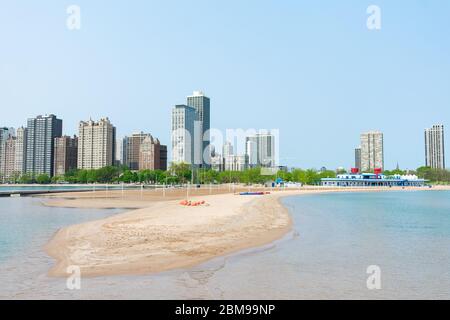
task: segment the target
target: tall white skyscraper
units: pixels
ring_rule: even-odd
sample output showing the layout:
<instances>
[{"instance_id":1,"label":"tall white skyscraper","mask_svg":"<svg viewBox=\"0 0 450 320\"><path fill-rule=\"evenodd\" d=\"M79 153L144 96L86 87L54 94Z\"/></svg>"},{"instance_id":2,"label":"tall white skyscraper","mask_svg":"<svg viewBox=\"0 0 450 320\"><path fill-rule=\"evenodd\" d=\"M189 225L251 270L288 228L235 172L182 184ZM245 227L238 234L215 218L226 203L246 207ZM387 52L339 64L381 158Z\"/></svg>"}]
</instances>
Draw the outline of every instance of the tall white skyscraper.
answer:
<instances>
[{"instance_id":1,"label":"tall white skyscraper","mask_svg":"<svg viewBox=\"0 0 450 320\"><path fill-rule=\"evenodd\" d=\"M195 136L194 134L195 122L198 116L195 108L185 105L175 105L172 110L172 132L171 136L172 146L172 163L181 163L194 164L194 152Z\"/></svg>"},{"instance_id":2,"label":"tall white skyscraper","mask_svg":"<svg viewBox=\"0 0 450 320\"><path fill-rule=\"evenodd\" d=\"M444 137L444 125L434 125L430 128L425 130L425 160L426 166L436 169L445 169L445 160Z\"/></svg>"},{"instance_id":3,"label":"tall white skyscraper","mask_svg":"<svg viewBox=\"0 0 450 320\"><path fill-rule=\"evenodd\" d=\"M377 169L384 169L384 140L383 133L376 131L372 131L361 134L361 168L360 168L362 172L371 172Z\"/></svg>"},{"instance_id":4,"label":"tall white skyscraper","mask_svg":"<svg viewBox=\"0 0 450 320\"><path fill-rule=\"evenodd\" d=\"M97 169L108 166L114 165L115 161L116 135L116 129L112 124L108 118L104 118L97 122L90 120L86 122L81 121L79 125L78 152L78 169Z\"/></svg>"}]
</instances>

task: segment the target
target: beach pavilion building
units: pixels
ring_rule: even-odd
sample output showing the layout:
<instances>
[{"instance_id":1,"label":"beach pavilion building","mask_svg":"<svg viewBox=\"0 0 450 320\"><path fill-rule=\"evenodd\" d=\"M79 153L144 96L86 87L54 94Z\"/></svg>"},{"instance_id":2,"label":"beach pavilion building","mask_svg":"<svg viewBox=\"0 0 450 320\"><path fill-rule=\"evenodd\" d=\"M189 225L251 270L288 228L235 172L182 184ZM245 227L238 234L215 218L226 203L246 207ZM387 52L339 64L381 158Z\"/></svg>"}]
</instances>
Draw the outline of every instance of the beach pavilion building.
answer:
<instances>
[{"instance_id":1,"label":"beach pavilion building","mask_svg":"<svg viewBox=\"0 0 450 320\"><path fill-rule=\"evenodd\" d=\"M340 187L407 187L405 186L414 187L422 187L426 185L426 180L420 179L414 175L405 175L401 176L399 175L387 176L380 174L367 173L363 174L347 174L339 175L335 178L325 178L321 179L321 186Z\"/></svg>"}]
</instances>

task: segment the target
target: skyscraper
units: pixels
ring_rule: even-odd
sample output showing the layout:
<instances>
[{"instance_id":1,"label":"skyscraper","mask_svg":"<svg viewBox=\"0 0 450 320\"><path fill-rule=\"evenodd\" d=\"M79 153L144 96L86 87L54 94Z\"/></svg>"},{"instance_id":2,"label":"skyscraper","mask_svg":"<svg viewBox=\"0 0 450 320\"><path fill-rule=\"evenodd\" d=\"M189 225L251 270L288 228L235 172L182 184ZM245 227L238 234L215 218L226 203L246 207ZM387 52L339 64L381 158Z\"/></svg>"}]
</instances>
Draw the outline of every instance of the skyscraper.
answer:
<instances>
[{"instance_id":1,"label":"skyscraper","mask_svg":"<svg viewBox=\"0 0 450 320\"><path fill-rule=\"evenodd\" d=\"M434 125L430 128L425 130L425 160L426 166L436 169L445 169L445 160L444 137L444 125Z\"/></svg>"},{"instance_id":2,"label":"skyscraper","mask_svg":"<svg viewBox=\"0 0 450 320\"><path fill-rule=\"evenodd\" d=\"M361 146L355 149L355 168L357 168L360 172L361 170Z\"/></svg>"},{"instance_id":3,"label":"skyscraper","mask_svg":"<svg viewBox=\"0 0 450 320\"><path fill-rule=\"evenodd\" d=\"M275 136L269 132L261 132L246 138L246 152L247 160L250 166L268 167L266 168L276 167L275 140Z\"/></svg>"},{"instance_id":4,"label":"skyscraper","mask_svg":"<svg viewBox=\"0 0 450 320\"><path fill-rule=\"evenodd\" d=\"M195 121L197 121L197 112L195 108L185 105L175 105L172 110L172 132L171 136L172 144L172 161L175 163L181 163L194 164L194 131Z\"/></svg>"},{"instance_id":5,"label":"skyscraper","mask_svg":"<svg viewBox=\"0 0 450 320\"><path fill-rule=\"evenodd\" d=\"M196 133L194 142L195 146L194 147L195 153L194 158L197 165L208 166L210 165L210 158L211 154L210 145L210 98L206 97L203 92L199 91L194 91L193 95L187 97L187 105L194 108L197 113L197 119L196 119L198 127Z\"/></svg>"},{"instance_id":6,"label":"skyscraper","mask_svg":"<svg viewBox=\"0 0 450 320\"><path fill-rule=\"evenodd\" d=\"M231 142L227 141L223 146L222 149L222 153L223 157L226 157L234 154L233 149L233 144L232 146Z\"/></svg>"},{"instance_id":7,"label":"skyscraper","mask_svg":"<svg viewBox=\"0 0 450 320\"><path fill-rule=\"evenodd\" d=\"M371 172L375 169L384 169L384 142L383 133L376 131L372 131L365 133L361 134L361 168L360 168L362 172Z\"/></svg>"},{"instance_id":8,"label":"skyscraper","mask_svg":"<svg viewBox=\"0 0 450 320\"><path fill-rule=\"evenodd\" d=\"M116 128L113 126L108 118L103 118L96 122L90 120L85 122L81 121L79 125L78 152L78 169L97 169L108 166L114 165L115 161L116 135Z\"/></svg>"},{"instance_id":9,"label":"skyscraper","mask_svg":"<svg viewBox=\"0 0 450 320\"><path fill-rule=\"evenodd\" d=\"M124 157L123 160L123 164L127 166L131 170L139 170L140 166L139 164L140 158L140 149L141 145L146 138L152 138L150 134L141 132L137 133L133 133L131 136L125 136L123 140L123 153Z\"/></svg>"},{"instance_id":10,"label":"skyscraper","mask_svg":"<svg viewBox=\"0 0 450 320\"><path fill-rule=\"evenodd\" d=\"M160 143L160 170L165 171L167 170L167 162L168 156L167 145L161 145Z\"/></svg>"},{"instance_id":11,"label":"skyscraper","mask_svg":"<svg viewBox=\"0 0 450 320\"><path fill-rule=\"evenodd\" d=\"M78 139L75 135L73 138L69 136L55 138L55 142L54 171L54 176L63 176L66 172L77 168L78 143Z\"/></svg>"},{"instance_id":12,"label":"skyscraper","mask_svg":"<svg viewBox=\"0 0 450 320\"><path fill-rule=\"evenodd\" d=\"M14 136L14 130L13 128L1 127L0 130L0 168L2 164L2 159L1 154L2 156L4 148L7 140L10 136Z\"/></svg>"},{"instance_id":13,"label":"skyscraper","mask_svg":"<svg viewBox=\"0 0 450 320\"><path fill-rule=\"evenodd\" d=\"M14 171L21 175L26 171L26 160L27 132L27 128L21 127L17 129L16 136L15 160L15 167Z\"/></svg>"},{"instance_id":14,"label":"skyscraper","mask_svg":"<svg viewBox=\"0 0 450 320\"><path fill-rule=\"evenodd\" d=\"M10 135L3 143L2 149L0 153L0 175L3 181L11 181L15 173L14 170L15 155L16 141L16 137Z\"/></svg>"},{"instance_id":15,"label":"skyscraper","mask_svg":"<svg viewBox=\"0 0 450 320\"><path fill-rule=\"evenodd\" d=\"M34 177L41 174L46 174L49 176L53 176L54 156L54 138L62 136L62 120L58 119L55 115L42 116L40 115L35 118L28 119L27 123L26 168L26 173Z\"/></svg>"},{"instance_id":16,"label":"skyscraper","mask_svg":"<svg viewBox=\"0 0 450 320\"><path fill-rule=\"evenodd\" d=\"M119 165L123 164L124 155L123 154L123 139L117 139L117 136L116 138L116 142L115 159L115 165L119 166Z\"/></svg>"},{"instance_id":17,"label":"skyscraper","mask_svg":"<svg viewBox=\"0 0 450 320\"><path fill-rule=\"evenodd\" d=\"M139 156L139 170L167 170L167 146L161 145L158 139L156 139L149 135L144 139L140 145Z\"/></svg>"},{"instance_id":18,"label":"skyscraper","mask_svg":"<svg viewBox=\"0 0 450 320\"><path fill-rule=\"evenodd\" d=\"M258 166L258 140L256 136L251 136L253 137L247 137L245 146L246 150L246 154L248 162L249 167L253 167Z\"/></svg>"}]
</instances>

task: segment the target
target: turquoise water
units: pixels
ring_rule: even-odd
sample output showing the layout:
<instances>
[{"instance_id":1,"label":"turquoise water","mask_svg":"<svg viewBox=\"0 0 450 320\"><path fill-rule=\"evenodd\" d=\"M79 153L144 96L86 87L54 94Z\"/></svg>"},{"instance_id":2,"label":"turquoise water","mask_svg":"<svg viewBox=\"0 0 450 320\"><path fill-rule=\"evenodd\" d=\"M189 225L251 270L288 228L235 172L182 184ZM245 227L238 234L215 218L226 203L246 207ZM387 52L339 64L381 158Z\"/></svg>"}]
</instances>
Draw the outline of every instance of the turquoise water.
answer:
<instances>
[{"instance_id":1,"label":"turquoise water","mask_svg":"<svg viewBox=\"0 0 450 320\"><path fill-rule=\"evenodd\" d=\"M226 257L220 257L192 268L145 276L123 276L82 279L82 290L70 291L65 286L65 279L48 278L46 274L53 261L40 250L51 235L61 226L110 215L115 211L50 208L42 207L37 199L0 199L0 246L3 259L0 263L0 298L115 299L125 298L140 299L450 299L450 191L419 191L412 192L353 193L307 195L287 198L282 201L290 209L293 220L293 230L281 240L266 246ZM365 272L370 265L378 265L381 271L381 290L369 290L365 284L369 275Z\"/></svg>"},{"instance_id":2,"label":"turquoise water","mask_svg":"<svg viewBox=\"0 0 450 320\"><path fill-rule=\"evenodd\" d=\"M0 198L0 262L14 257L18 253L29 248L34 243L44 243L60 228L66 226L96 219L100 219L118 211L110 210L95 210L67 209L56 209L42 205L41 200L36 198Z\"/></svg>"}]
</instances>

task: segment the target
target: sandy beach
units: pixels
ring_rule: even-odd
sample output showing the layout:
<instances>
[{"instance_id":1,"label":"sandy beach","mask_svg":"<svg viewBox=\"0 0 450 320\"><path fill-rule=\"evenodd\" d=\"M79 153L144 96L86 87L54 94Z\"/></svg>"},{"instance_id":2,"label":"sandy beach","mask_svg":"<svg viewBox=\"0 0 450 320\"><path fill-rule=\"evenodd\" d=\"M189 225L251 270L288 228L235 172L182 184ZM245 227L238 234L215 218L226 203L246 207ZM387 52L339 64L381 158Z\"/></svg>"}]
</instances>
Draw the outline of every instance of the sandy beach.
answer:
<instances>
[{"instance_id":1,"label":"sandy beach","mask_svg":"<svg viewBox=\"0 0 450 320\"><path fill-rule=\"evenodd\" d=\"M291 220L288 210L280 204L280 198L285 196L329 192L347 192L404 190L400 188L302 188L298 190L285 190L281 191L266 189L270 194L262 196L242 196L235 194L240 191L256 191L256 188L247 188L233 189L229 188L219 189L185 189L163 190L104 191L47 196L43 203L48 206L86 208L122 208L130 211L104 219L60 229L45 248L48 254L55 259L56 263L49 273L52 276L67 276L66 270L68 266L79 266L83 276L92 277L105 275L146 274L193 266L218 256L227 255L245 249L265 245L283 237L291 228ZM192 201L206 201L204 205L195 207L181 206L179 200L188 198ZM448 187L435 187L431 189L414 188L406 190L448 190Z\"/></svg>"}]
</instances>

